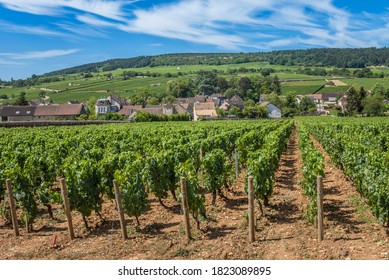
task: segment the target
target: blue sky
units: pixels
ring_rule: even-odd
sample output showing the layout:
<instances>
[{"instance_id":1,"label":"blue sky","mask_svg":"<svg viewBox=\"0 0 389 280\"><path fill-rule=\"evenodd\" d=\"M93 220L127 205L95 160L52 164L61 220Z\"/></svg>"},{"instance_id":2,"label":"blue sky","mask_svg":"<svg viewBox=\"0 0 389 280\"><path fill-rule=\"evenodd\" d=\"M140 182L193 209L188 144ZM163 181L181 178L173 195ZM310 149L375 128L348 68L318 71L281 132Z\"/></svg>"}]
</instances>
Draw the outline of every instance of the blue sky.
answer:
<instances>
[{"instance_id":1,"label":"blue sky","mask_svg":"<svg viewBox=\"0 0 389 280\"><path fill-rule=\"evenodd\" d=\"M345 0L240 0L235 1L219 0L166 0L162 1L118 0L0 0L0 79L5 80L23 78L86 63L101 61L108 59L181 52L252 52L285 49L301 49L323 47L381 47L389 45L389 2L380 0L359 1Z\"/></svg>"}]
</instances>

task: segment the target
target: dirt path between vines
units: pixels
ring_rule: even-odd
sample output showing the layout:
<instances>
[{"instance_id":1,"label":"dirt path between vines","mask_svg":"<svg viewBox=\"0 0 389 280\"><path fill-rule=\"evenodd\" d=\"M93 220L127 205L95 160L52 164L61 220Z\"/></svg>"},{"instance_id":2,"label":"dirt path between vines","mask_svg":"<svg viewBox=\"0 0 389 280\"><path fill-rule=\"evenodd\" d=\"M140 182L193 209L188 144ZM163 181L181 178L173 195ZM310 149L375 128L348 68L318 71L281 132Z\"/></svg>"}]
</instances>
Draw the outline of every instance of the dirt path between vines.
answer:
<instances>
[{"instance_id":1,"label":"dirt path between vines","mask_svg":"<svg viewBox=\"0 0 389 280\"><path fill-rule=\"evenodd\" d=\"M102 212L105 222L101 222L96 214L87 219L94 228L91 232L85 231L81 216L73 211L73 221L77 238L71 241L68 237L64 213L60 207L55 207L54 214L58 221L52 221L44 211L34 224L35 232L27 233L21 228L21 237L14 238L12 228L0 219L0 259L180 259L338 259L389 259L388 236L378 224L351 184L344 177L342 172L333 166L326 154L326 176L324 182L325 195L324 199L325 221L325 240L321 243L317 241L317 232L314 226L305 221L304 212L308 200L302 193L299 183L301 179L301 160L298 148L297 135L294 131L286 149L281 158L280 167L275 176L274 194L270 199L270 206L265 208L265 216L258 221L255 243L250 244L247 240L248 234L246 217L247 207L247 197L244 191L244 171L225 194L229 200L218 198L216 207L211 206L211 196L207 195L206 200L208 220L201 223L201 231L197 230L192 220L192 233L194 241L186 242L180 207L173 199L164 200L167 208L162 207L155 198L150 197L150 210L140 217L141 227L136 231L135 219L127 217L129 239L123 242L117 215L113 204L110 200L104 203ZM51 246L53 234L58 236L57 246Z\"/></svg>"},{"instance_id":2,"label":"dirt path between vines","mask_svg":"<svg viewBox=\"0 0 389 280\"><path fill-rule=\"evenodd\" d=\"M260 235L260 242L264 253L263 258L269 259L389 259L389 237L384 228L380 226L373 216L365 202L361 199L351 182L346 179L342 171L335 167L327 154L317 141L313 141L315 145L325 156L324 200L324 228L325 232L324 241L319 242L317 230L315 226L307 222L304 216L308 198L303 195L301 187L299 183L302 179L302 162L298 147L298 139L296 131L294 131L285 152L282 156L279 169L276 175L276 182L273 196L270 201L271 205L265 225Z\"/></svg>"}]
</instances>

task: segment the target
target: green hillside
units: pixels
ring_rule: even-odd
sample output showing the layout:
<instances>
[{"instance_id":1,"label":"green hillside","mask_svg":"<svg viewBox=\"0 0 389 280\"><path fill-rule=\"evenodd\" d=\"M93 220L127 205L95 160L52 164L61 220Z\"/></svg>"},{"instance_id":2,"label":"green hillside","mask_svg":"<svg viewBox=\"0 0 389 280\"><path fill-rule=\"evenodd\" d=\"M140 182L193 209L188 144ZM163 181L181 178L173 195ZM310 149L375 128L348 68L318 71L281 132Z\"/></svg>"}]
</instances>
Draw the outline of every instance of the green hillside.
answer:
<instances>
[{"instance_id":1,"label":"green hillside","mask_svg":"<svg viewBox=\"0 0 389 280\"><path fill-rule=\"evenodd\" d=\"M192 84L202 72L211 71L217 78L224 78L229 88L237 86L237 81L242 77L249 77L252 84L253 93L257 98L261 91L257 81L264 81L265 77L270 80L277 76L280 82L282 94L304 95L316 92L332 91L337 92L346 91L351 85L356 88L363 87L368 90L378 83L389 89L389 68L382 66L363 68L337 68L330 64L331 58L345 53L343 49L315 49L303 51L281 51L266 53L232 54L176 54L113 60L95 63L57 71L41 76L34 75L28 79L5 82L0 80L0 105L14 104L20 92L25 92L27 100L42 98L55 103L65 103L71 100L86 101L92 98L102 98L114 93L126 98L130 98L142 96L157 97L161 101L166 94L168 81L183 81L192 87L191 94L199 93L199 88ZM376 54L376 63L382 60L382 55L389 51L385 48L381 49L349 49L351 61L356 54L360 54L362 59L368 54ZM291 63L272 64L267 61L277 61L287 55L292 57ZM330 79L338 80L344 84L320 89ZM313 54L319 55L327 53L327 63L320 62L321 57L312 58ZM130 68L118 67L129 64ZM324 66L310 66L311 64ZM217 90L222 93L226 90ZM303 57L308 54L308 58Z\"/></svg>"}]
</instances>

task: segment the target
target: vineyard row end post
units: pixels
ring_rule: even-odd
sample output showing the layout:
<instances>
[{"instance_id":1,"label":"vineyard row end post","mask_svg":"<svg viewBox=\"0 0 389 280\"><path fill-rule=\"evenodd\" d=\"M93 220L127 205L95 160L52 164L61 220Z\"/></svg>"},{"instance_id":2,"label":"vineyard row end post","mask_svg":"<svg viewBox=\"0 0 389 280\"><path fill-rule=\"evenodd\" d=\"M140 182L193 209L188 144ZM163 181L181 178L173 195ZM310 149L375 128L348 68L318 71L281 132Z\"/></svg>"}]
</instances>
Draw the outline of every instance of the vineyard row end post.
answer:
<instances>
[{"instance_id":1,"label":"vineyard row end post","mask_svg":"<svg viewBox=\"0 0 389 280\"><path fill-rule=\"evenodd\" d=\"M239 167L238 156L238 152L236 148L234 150L235 163L236 179L239 177Z\"/></svg>"},{"instance_id":2,"label":"vineyard row end post","mask_svg":"<svg viewBox=\"0 0 389 280\"><path fill-rule=\"evenodd\" d=\"M61 177L60 182L61 190L62 194L65 211L67 219L68 228L69 234L70 239L73 240L75 237L72 220L70 207L69 203L68 196L65 179Z\"/></svg>"},{"instance_id":3,"label":"vineyard row end post","mask_svg":"<svg viewBox=\"0 0 389 280\"><path fill-rule=\"evenodd\" d=\"M123 239L127 239L128 237L127 232L126 223L123 210L122 204L120 191L116 180L113 180L113 183L115 195L115 199L117 207L119 214L120 224L122 231Z\"/></svg>"},{"instance_id":4,"label":"vineyard row end post","mask_svg":"<svg viewBox=\"0 0 389 280\"><path fill-rule=\"evenodd\" d=\"M6 182L7 192L9 200L11 216L12 220L13 227L15 235L15 236L19 236L20 235L18 225L18 223L16 209L14 197L13 198L12 184L10 179L7 179Z\"/></svg>"},{"instance_id":5,"label":"vineyard row end post","mask_svg":"<svg viewBox=\"0 0 389 280\"><path fill-rule=\"evenodd\" d=\"M322 176L318 176L317 179L317 207L318 211L317 215L318 225L318 237L319 241L322 241L324 238L323 219L323 178Z\"/></svg>"},{"instance_id":6,"label":"vineyard row end post","mask_svg":"<svg viewBox=\"0 0 389 280\"><path fill-rule=\"evenodd\" d=\"M199 153L200 165L201 163L200 170L200 187L203 188L204 188L204 172L202 163L203 157L203 150L201 145L200 148Z\"/></svg>"},{"instance_id":7,"label":"vineyard row end post","mask_svg":"<svg viewBox=\"0 0 389 280\"><path fill-rule=\"evenodd\" d=\"M180 180L181 182L182 202L182 208L184 216L185 229L187 240L191 240L190 224L189 219L188 200L186 184L186 179L183 177L182 176Z\"/></svg>"},{"instance_id":8,"label":"vineyard row end post","mask_svg":"<svg viewBox=\"0 0 389 280\"><path fill-rule=\"evenodd\" d=\"M249 235L249 242L251 242L251 243L255 241L255 231L254 226L255 228L254 217L254 195L253 180L253 176L249 176L248 179L248 215Z\"/></svg>"}]
</instances>

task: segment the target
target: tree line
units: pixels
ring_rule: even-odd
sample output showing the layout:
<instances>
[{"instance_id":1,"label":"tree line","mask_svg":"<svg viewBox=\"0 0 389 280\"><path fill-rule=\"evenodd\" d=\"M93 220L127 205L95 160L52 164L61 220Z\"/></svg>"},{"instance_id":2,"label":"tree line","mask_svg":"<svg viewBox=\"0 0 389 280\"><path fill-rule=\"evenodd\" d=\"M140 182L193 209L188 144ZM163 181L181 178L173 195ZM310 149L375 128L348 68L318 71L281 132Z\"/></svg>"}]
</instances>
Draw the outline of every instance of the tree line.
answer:
<instances>
[{"instance_id":1,"label":"tree line","mask_svg":"<svg viewBox=\"0 0 389 280\"><path fill-rule=\"evenodd\" d=\"M387 109L383 101L389 99L389 89L387 89L381 84L377 84L371 89L371 94L367 94L366 90L362 87L357 91L353 86L348 90L347 99L345 106L345 114L350 116L359 115L375 116L382 115L385 111Z\"/></svg>"},{"instance_id":2,"label":"tree line","mask_svg":"<svg viewBox=\"0 0 389 280\"><path fill-rule=\"evenodd\" d=\"M101 62L86 64L52 72L45 74L45 76L50 76L88 72L110 71L122 68L130 68L164 66L195 65L219 65L238 64L252 62L267 62L271 64L291 66L306 66L346 68L364 68L367 66L389 65L389 48L382 48L320 48L304 50L286 50L266 52L244 53L214 53L192 54L188 53L178 54L168 54L153 56L141 56L133 58L119 59L113 59Z\"/></svg>"}]
</instances>

